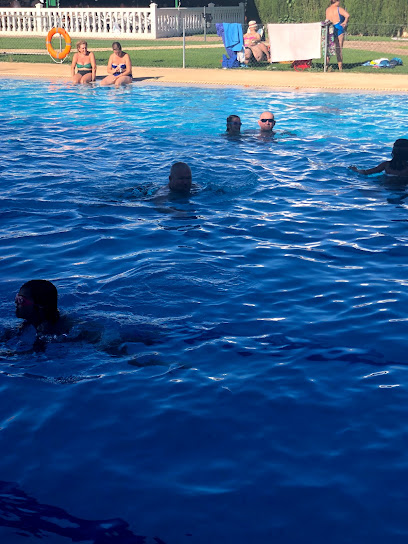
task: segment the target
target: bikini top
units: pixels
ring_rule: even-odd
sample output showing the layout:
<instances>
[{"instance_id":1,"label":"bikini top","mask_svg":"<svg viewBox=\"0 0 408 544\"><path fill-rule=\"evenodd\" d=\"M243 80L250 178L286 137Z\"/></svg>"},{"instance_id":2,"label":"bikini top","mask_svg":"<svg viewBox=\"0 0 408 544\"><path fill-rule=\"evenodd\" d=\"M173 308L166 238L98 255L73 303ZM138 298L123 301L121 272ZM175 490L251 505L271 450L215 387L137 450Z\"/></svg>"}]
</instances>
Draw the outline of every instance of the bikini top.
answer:
<instances>
[{"instance_id":1,"label":"bikini top","mask_svg":"<svg viewBox=\"0 0 408 544\"><path fill-rule=\"evenodd\" d=\"M250 36L244 36L244 45L251 45L251 42L255 41L259 41L259 38L256 37L252 35L248 35Z\"/></svg>"},{"instance_id":2,"label":"bikini top","mask_svg":"<svg viewBox=\"0 0 408 544\"><path fill-rule=\"evenodd\" d=\"M126 69L126 65L125 63L123 64L119 64L121 65L114 64L112 63L111 65L113 69L117 69L118 67L122 70L125 70Z\"/></svg>"},{"instance_id":3,"label":"bikini top","mask_svg":"<svg viewBox=\"0 0 408 544\"><path fill-rule=\"evenodd\" d=\"M81 64L77 63L77 68L80 69L92 69L92 67L91 63L83 64Z\"/></svg>"}]
</instances>

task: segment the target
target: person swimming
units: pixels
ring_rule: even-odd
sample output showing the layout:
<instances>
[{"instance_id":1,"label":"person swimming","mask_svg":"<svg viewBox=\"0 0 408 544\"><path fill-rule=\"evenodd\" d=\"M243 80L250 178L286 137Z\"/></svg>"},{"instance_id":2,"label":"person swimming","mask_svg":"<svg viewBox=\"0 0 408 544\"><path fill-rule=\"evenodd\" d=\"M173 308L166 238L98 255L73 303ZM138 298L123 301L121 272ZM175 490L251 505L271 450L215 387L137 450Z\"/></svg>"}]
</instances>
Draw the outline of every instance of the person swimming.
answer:
<instances>
[{"instance_id":1,"label":"person swimming","mask_svg":"<svg viewBox=\"0 0 408 544\"><path fill-rule=\"evenodd\" d=\"M274 134L273 129L276 123L273 112L265 111L260 116L258 123L261 133L265 133Z\"/></svg>"},{"instance_id":2,"label":"person swimming","mask_svg":"<svg viewBox=\"0 0 408 544\"><path fill-rule=\"evenodd\" d=\"M402 177L408 177L408 139L397 139L394 143L392 151L392 161L384 161L377 166L370 169L360 169L355 166L350 166L350 169L361 174L367 175L384 172L388 175Z\"/></svg>"},{"instance_id":3,"label":"person swimming","mask_svg":"<svg viewBox=\"0 0 408 544\"><path fill-rule=\"evenodd\" d=\"M189 193L192 185L192 174L189 165L183 162L175 162L171 167L169 178L169 182L168 187L171 191L182 193Z\"/></svg>"},{"instance_id":4,"label":"person swimming","mask_svg":"<svg viewBox=\"0 0 408 544\"><path fill-rule=\"evenodd\" d=\"M51 339L55 340L59 337L66 338L72 326L71 320L66 316L61 316L58 307L58 293L56 288L49 280L30 280L21 286L14 299L16 317L24 321L19 328L5 328L0 334L0 343L4 343L5 354L43 352Z\"/></svg>"},{"instance_id":5,"label":"person swimming","mask_svg":"<svg viewBox=\"0 0 408 544\"><path fill-rule=\"evenodd\" d=\"M242 124L239 116L237 115L230 115L227 117L226 124L227 122L226 129L226 134L231 135L235 136L240 134L240 132Z\"/></svg>"},{"instance_id":6,"label":"person swimming","mask_svg":"<svg viewBox=\"0 0 408 544\"><path fill-rule=\"evenodd\" d=\"M190 206L184 207L189 200L192 190L197 191L198 186L192 183L192 172L190 166L184 162L176 162L171 165L168 179L168 183L157 190L152 199L160 212L165 213L170 213L179 217L192 217Z\"/></svg>"},{"instance_id":7,"label":"person swimming","mask_svg":"<svg viewBox=\"0 0 408 544\"><path fill-rule=\"evenodd\" d=\"M57 306L58 294L56 287L49 280L31 280L22 285L15 298L16 317L24 320L24 325L31 325L39 332L46 334L55 334L61 333L60 328L61 323L59 310Z\"/></svg>"},{"instance_id":8,"label":"person swimming","mask_svg":"<svg viewBox=\"0 0 408 544\"><path fill-rule=\"evenodd\" d=\"M84 342L94 345L95 348L115 356L123 356L127 354L126 343L140 342L150 345L156 341L150 331L132 331L131 333L121 334L120 327L115 328L115 324L111 321L106 324L83 317L78 318L68 315L60 315L58 308L58 294L57 289L49 280L39 280L30 280L22 285L15 297L15 311L16 317L23 320L22 327L6 329L0 335L0 342L4 343L3 349L7 355L38 352L44 352L50 342Z\"/></svg>"}]
</instances>

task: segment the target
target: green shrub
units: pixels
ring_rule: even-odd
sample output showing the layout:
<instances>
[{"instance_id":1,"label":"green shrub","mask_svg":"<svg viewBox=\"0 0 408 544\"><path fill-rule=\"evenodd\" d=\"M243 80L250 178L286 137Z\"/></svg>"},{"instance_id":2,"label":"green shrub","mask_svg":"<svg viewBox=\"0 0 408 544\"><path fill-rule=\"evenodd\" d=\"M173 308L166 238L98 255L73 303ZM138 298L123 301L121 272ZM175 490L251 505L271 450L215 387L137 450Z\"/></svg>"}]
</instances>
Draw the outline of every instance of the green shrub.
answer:
<instances>
[{"instance_id":1,"label":"green shrub","mask_svg":"<svg viewBox=\"0 0 408 544\"><path fill-rule=\"evenodd\" d=\"M408 0L372 0L363 3L359 0L345 0L344 7L350 14L350 20L348 30L348 34L374 36L378 35L395 36L400 36L403 32L408 30ZM317 0L313 2L306 0L254 0L254 4L262 24L275 23L304 23L321 21L325 19L325 11L329 4L329 0Z\"/></svg>"}]
</instances>

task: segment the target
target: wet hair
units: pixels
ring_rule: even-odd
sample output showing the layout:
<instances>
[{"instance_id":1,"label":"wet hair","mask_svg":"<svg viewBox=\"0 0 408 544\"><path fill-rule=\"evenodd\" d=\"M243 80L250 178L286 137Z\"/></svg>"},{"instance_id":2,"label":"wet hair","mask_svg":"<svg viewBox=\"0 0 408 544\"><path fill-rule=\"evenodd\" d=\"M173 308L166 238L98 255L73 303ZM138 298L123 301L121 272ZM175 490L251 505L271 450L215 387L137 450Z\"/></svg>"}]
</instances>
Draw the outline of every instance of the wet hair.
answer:
<instances>
[{"instance_id":1,"label":"wet hair","mask_svg":"<svg viewBox=\"0 0 408 544\"><path fill-rule=\"evenodd\" d=\"M49 280L30 280L23 285L20 289L26 289L30 292L33 302L43 310L46 321L55 322L59 319L59 314L57 306L58 300L58 293L56 288Z\"/></svg>"},{"instance_id":2,"label":"wet hair","mask_svg":"<svg viewBox=\"0 0 408 544\"><path fill-rule=\"evenodd\" d=\"M170 172L171 177L173 175L174 175L177 170L182 169L187 169L191 171L191 170L188 164L183 162L177 162L173 164L172 164Z\"/></svg>"},{"instance_id":3,"label":"wet hair","mask_svg":"<svg viewBox=\"0 0 408 544\"><path fill-rule=\"evenodd\" d=\"M395 170L402 170L407 168L408 158L408 139L397 139L394 143L392 151L392 159L390 162L390 166Z\"/></svg>"},{"instance_id":4,"label":"wet hair","mask_svg":"<svg viewBox=\"0 0 408 544\"><path fill-rule=\"evenodd\" d=\"M118 42L113 42L112 45L112 50L117 49L121 51L122 49L121 44Z\"/></svg>"},{"instance_id":5,"label":"wet hair","mask_svg":"<svg viewBox=\"0 0 408 544\"><path fill-rule=\"evenodd\" d=\"M85 45L86 47L86 49L88 49L88 45L87 41L83 40L81 40L77 42L76 46L78 51L79 51L79 47L82 45Z\"/></svg>"},{"instance_id":6,"label":"wet hair","mask_svg":"<svg viewBox=\"0 0 408 544\"><path fill-rule=\"evenodd\" d=\"M235 120L240 120L240 117L237 115L229 115L227 118L226 123L227 121L227 131L229 131L229 127L231 123Z\"/></svg>"}]
</instances>

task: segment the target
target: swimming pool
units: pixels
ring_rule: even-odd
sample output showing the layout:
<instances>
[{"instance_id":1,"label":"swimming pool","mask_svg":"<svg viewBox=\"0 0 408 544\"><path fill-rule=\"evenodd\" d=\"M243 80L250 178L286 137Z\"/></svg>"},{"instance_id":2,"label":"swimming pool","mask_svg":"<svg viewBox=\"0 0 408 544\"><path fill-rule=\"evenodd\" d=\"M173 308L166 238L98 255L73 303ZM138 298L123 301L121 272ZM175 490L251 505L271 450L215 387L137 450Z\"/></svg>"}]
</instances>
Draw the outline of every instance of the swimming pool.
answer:
<instances>
[{"instance_id":1,"label":"swimming pool","mask_svg":"<svg viewBox=\"0 0 408 544\"><path fill-rule=\"evenodd\" d=\"M126 89L86 89L42 82L0 80L2 215L0 303L2 329L15 326L13 295L28 278L48 278L59 288L59 308L76 319L72 337L50 343L44 353L24 353L33 338L3 342L0 353L1 427L0 486L0 541L15 544L44 538L47 543L82 542L149 542L182 543L305 542L403 542L408 534L405 507L407 461L404 444L406 430L407 222L406 186L381 176L365 178L348 170L350 164L370 167L389 157L393 140L407 135L408 105L400 96L280 93L254 90L134 86ZM262 141L252 133L234 141L223 136L227 114L240 114L244 130L256 129L259 113L270 108L276 115L276 138ZM166 183L171 163L182 160L191 165L195 187L190 198L155 199L156 192ZM103 331L98 341L74 340L79 330Z\"/></svg>"}]
</instances>

